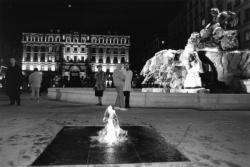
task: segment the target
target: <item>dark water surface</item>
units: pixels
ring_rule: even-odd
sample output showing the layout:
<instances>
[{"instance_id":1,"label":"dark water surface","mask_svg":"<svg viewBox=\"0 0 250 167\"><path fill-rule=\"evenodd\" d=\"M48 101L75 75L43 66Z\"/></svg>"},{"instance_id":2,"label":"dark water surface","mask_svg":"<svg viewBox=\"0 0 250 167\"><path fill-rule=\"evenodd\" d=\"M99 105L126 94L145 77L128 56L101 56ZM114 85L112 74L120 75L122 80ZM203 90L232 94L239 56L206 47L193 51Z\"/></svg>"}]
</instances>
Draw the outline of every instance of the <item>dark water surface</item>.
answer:
<instances>
[{"instance_id":1,"label":"dark water surface","mask_svg":"<svg viewBox=\"0 0 250 167\"><path fill-rule=\"evenodd\" d=\"M34 162L32 165L76 165L99 164L114 164L137 163L169 162L189 161L185 156L180 153L177 149L167 143L163 137L162 137L152 128L144 126L121 126L121 128L128 131L128 140L122 143L113 146L109 146L105 144L101 144L96 141L91 140L91 137L97 136L97 132L103 128L102 126L66 126L60 131L52 142L44 151Z\"/></svg>"}]
</instances>

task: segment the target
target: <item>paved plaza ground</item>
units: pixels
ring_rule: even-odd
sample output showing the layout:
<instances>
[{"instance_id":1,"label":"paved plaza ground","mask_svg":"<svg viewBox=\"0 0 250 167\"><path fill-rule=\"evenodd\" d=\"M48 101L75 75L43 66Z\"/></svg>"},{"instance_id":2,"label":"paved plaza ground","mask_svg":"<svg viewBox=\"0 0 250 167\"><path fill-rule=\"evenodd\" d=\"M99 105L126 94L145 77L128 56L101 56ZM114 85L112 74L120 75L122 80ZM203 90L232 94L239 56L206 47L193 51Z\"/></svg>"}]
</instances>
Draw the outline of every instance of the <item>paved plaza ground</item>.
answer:
<instances>
[{"instance_id":1,"label":"paved plaza ground","mask_svg":"<svg viewBox=\"0 0 250 167\"><path fill-rule=\"evenodd\" d=\"M121 125L145 125L155 128L158 133L165 138L165 140L175 146L193 162L194 166L201 167L250 167L250 111L203 111L188 109L171 109L139 108L132 108L125 112L117 111ZM35 160L63 127L67 125L76 125L80 126L91 125L102 125L102 118L106 106L99 107L87 104L79 104L50 100L43 96L39 104L34 101L30 100L28 95L22 95L22 106L8 106L8 98L0 91L0 167L15 166L28 166Z\"/></svg>"}]
</instances>

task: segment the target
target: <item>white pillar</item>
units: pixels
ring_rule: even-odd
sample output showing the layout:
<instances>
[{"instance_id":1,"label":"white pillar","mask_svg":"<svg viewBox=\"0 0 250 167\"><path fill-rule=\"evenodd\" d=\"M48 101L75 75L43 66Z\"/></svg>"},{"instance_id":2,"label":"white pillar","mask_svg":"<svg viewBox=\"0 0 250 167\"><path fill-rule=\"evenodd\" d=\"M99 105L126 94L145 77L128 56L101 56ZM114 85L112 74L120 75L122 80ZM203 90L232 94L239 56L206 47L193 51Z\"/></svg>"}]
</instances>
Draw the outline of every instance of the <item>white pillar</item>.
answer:
<instances>
[{"instance_id":1,"label":"white pillar","mask_svg":"<svg viewBox=\"0 0 250 167\"><path fill-rule=\"evenodd\" d=\"M114 62L114 57L110 57L110 63L113 64L114 63L113 60Z\"/></svg>"}]
</instances>

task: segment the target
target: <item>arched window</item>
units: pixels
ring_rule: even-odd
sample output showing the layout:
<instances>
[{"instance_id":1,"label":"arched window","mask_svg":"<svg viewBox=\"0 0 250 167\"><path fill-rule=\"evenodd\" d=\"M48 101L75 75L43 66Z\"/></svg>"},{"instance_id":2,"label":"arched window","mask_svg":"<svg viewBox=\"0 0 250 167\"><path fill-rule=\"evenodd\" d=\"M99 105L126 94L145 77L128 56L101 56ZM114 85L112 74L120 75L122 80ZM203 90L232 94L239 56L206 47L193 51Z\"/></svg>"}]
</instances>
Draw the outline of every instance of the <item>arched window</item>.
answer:
<instances>
[{"instance_id":1,"label":"arched window","mask_svg":"<svg viewBox=\"0 0 250 167\"><path fill-rule=\"evenodd\" d=\"M38 52L38 46L34 46L34 52Z\"/></svg>"},{"instance_id":2,"label":"arched window","mask_svg":"<svg viewBox=\"0 0 250 167\"><path fill-rule=\"evenodd\" d=\"M35 53L33 58L33 62L37 62L38 61L38 57L37 53Z\"/></svg>"},{"instance_id":3,"label":"arched window","mask_svg":"<svg viewBox=\"0 0 250 167\"><path fill-rule=\"evenodd\" d=\"M121 54L125 54L125 48L122 48L121 50Z\"/></svg>"},{"instance_id":4,"label":"arched window","mask_svg":"<svg viewBox=\"0 0 250 167\"><path fill-rule=\"evenodd\" d=\"M111 53L111 49L109 48L107 48L106 51L107 54L110 54Z\"/></svg>"},{"instance_id":5,"label":"arched window","mask_svg":"<svg viewBox=\"0 0 250 167\"><path fill-rule=\"evenodd\" d=\"M30 53L27 53L25 61L29 62L30 60Z\"/></svg>"},{"instance_id":6,"label":"arched window","mask_svg":"<svg viewBox=\"0 0 250 167\"><path fill-rule=\"evenodd\" d=\"M121 39L118 39L117 42L117 44L121 44Z\"/></svg>"},{"instance_id":7,"label":"arched window","mask_svg":"<svg viewBox=\"0 0 250 167\"><path fill-rule=\"evenodd\" d=\"M41 62L45 62L45 53L41 53L41 57L40 60Z\"/></svg>"},{"instance_id":8,"label":"arched window","mask_svg":"<svg viewBox=\"0 0 250 167\"><path fill-rule=\"evenodd\" d=\"M55 49L56 47L56 52L59 52L60 50L60 46L56 46Z\"/></svg>"},{"instance_id":9,"label":"arched window","mask_svg":"<svg viewBox=\"0 0 250 167\"><path fill-rule=\"evenodd\" d=\"M66 40L66 42L70 42L70 37L67 37Z\"/></svg>"},{"instance_id":10,"label":"arched window","mask_svg":"<svg viewBox=\"0 0 250 167\"><path fill-rule=\"evenodd\" d=\"M121 57L121 63L125 63L125 58L123 57Z\"/></svg>"},{"instance_id":11,"label":"arched window","mask_svg":"<svg viewBox=\"0 0 250 167\"><path fill-rule=\"evenodd\" d=\"M92 53L96 53L96 48L92 48Z\"/></svg>"},{"instance_id":12,"label":"arched window","mask_svg":"<svg viewBox=\"0 0 250 167\"><path fill-rule=\"evenodd\" d=\"M49 42L52 42L53 38L52 40L52 37L49 37Z\"/></svg>"},{"instance_id":13,"label":"arched window","mask_svg":"<svg viewBox=\"0 0 250 167\"><path fill-rule=\"evenodd\" d=\"M118 39L116 37L114 40L114 44L117 44L118 43Z\"/></svg>"},{"instance_id":14,"label":"arched window","mask_svg":"<svg viewBox=\"0 0 250 167\"><path fill-rule=\"evenodd\" d=\"M119 49L115 48L113 53L116 54L118 54L118 50Z\"/></svg>"},{"instance_id":15,"label":"arched window","mask_svg":"<svg viewBox=\"0 0 250 167\"><path fill-rule=\"evenodd\" d=\"M114 64L118 63L118 61L117 57L114 57L113 62Z\"/></svg>"},{"instance_id":16,"label":"arched window","mask_svg":"<svg viewBox=\"0 0 250 167\"><path fill-rule=\"evenodd\" d=\"M26 52L30 52L31 50L31 46L27 46L26 48Z\"/></svg>"},{"instance_id":17,"label":"arched window","mask_svg":"<svg viewBox=\"0 0 250 167\"><path fill-rule=\"evenodd\" d=\"M94 56L92 56L91 59L92 62L95 62L96 61L96 57Z\"/></svg>"},{"instance_id":18,"label":"arched window","mask_svg":"<svg viewBox=\"0 0 250 167\"><path fill-rule=\"evenodd\" d=\"M99 59L99 63L103 63L103 58L101 56Z\"/></svg>"},{"instance_id":19,"label":"arched window","mask_svg":"<svg viewBox=\"0 0 250 167\"><path fill-rule=\"evenodd\" d=\"M84 53L85 52L85 48L83 46L81 49L81 53Z\"/></svg>"},{"instance_id":20,"label":"arched window","mask_svg":"<svg viewBox=\"0 0 250 167\"><path fill-rule=\"evenodd\" d=\"M84 57L83 55L81 58L81 62L84 63L85 62Z\"/></svg>"},{"instance_id":21,"label":"arched window","mask_svg":"<svg viewBox=\"0 0 250 167\"><path fill-rule=\"evenodd\" d=\"M92 43L96 43L97 40L94 36L92 39Z\"/></svg>"},{"instance_id":22,"label":"arched window","mask_svg":"<svg viewBox=\"0 0 250 167\"><path fill-rule=\"evenodd\" d=\"M56 37L56 42L60 42L60 37Z\"/></svg>"},{"instance_id":23,"label":"arched window","mask_svg":"<svg viewBox=\"0 0 250 167\"><path fill-rule=\"evenodd\" d=\"M81 40L82 43L86 43L86 38L84 37L82 37Z\"/></svg>"},{"instance_id":24,"label":"arched window","mask_svg":"<svg viewBox=\"0 0 250 167\"><path fill-rule=\"evenodd\" d=\"M109 55L106 59L106 63L110 63L110 58Z\"/></svg>"},{"instance_id":25,"label":"arched window","mask_svg":"<svg viewBox=\"0 0 250 167\"><path fill-rule=\"evenodd\" d=\"M48 47L49 52L52 52L53 50L52 51L53 47L51 46Z\"/></svg>"},{"instance_id":26,"label":"arched window","mask_svg":"<svg viewBox=\"0 0 250 167\"><path fill-rule=\"evenodd\" d=\"M103 48L99 48L99 53L103 53Z\"/></svg>"},{"instance_id":27,"label":"arched window","mask_svg":"<svg viewBox=\"0 0 250 167\"><path fill-rule=\"evenodd\" d=\"M105 41L103 40L105 39L101 38L99 39L100 43L103 43Z\"/></svg>"},{"instance_id":28,"label":"arched window","mask_svg":"<svg viewBox=\"0 0 250 167\"><path fill-rule=\"evenodd\" d=\"M74 53L77 53L78 52L78 48L76 47L74 47Z\"/></svg>"},{"instance_id":29,"label":"arched window","mask_svg":"<svg viewBox=\"0 0 250 167\"><path fill-rule=\"evenodd\" d=\"M121 40L121 44L125 44L124 39L123 37Z\"/></svg>"},{"instance_id":30,"label":"arched window","mask_svg":"<svg viewBox=\"0 0 250 167\"><path fill-rule=\"evenodd\" d=\"M70 52L70 47L67 46L66 48L66 52Z\"/></svg>"}]
</instances>

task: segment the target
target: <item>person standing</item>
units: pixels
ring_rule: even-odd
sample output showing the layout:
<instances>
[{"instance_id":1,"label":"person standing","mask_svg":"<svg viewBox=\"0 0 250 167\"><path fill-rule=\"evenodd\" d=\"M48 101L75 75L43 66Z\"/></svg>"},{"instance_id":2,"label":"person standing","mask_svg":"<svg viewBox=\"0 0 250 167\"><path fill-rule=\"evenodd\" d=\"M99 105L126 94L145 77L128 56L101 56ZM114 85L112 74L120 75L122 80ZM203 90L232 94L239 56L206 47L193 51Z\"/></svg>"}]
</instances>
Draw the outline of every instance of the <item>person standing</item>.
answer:
<instances>
[{"instance_id":1,"label":"person standing","mask_svg":"<svg viewBox=\"0 0 250 167\"><path fill-rule=\"evenodd\" d=\"M116 69L114 70L113 75L113 80L115 88L116 88L117 96L115 103L115 105L114 109L118 109L124 111L128 110L125 107L124 109L125 105L123 91L123 89L125 81L125 76L122 71L121 68L122 67L121 64L118 64Z\"/></svg>"},{"instance_id":2,"label":"person standing","mask_svg":"<svg viewBox=\"0 0 250 167\"><path fill-rule=\"evenodd\" d=\"M130 108L129 100L130 98L131 85L133 74L134 73L130 70L129 65L129 63L128 62L126 63L125 64L123 72L125 76L125 83L123 88L123 92L125 97L125 108Z\"/></svg>"},{"instance_id":3,"label":"person standing","mask_svg":"<svg viewBox=\"0 0 250 167\"><path fill-rule=\"evenodd\" d=\"M95 75L95 96L99 97L98 98L98 103L96 105L102 106L102 101L103 91L105 90L106 86L106 76L104 72L102 70L102 66L100 65L97 66L98 71Z\"/></svg>"},{"instance_id":4,"label":"person standing","mask_svg":"<svg viewBox=\"0 0 250 167\"><path fill-rule=\"evenodd\" d=\"M16 63L16 62L15 58L10 58L10 65L7 69L6 74L6 87L7 93L9 97L10 103L9 105L14 105L15 103L15 101L18 106L22 105L21 104L20 93L20 88L22 81L22 74L21 69Z\"/></svg>"},{"instance_id":5,"label":"person standing","mask_svg":"<svg viewBox=\"0 0 250 167\"><path fill-rule=\"evenodd\" d=\"M32 100L34 98L39 102L40 93L40 89L42 81L42 75L38 70L37 68L34 68L34 70L32 74L30 74L29 78L29 82L31 86L32 94L31 92L31 96Z\"/></svg>"}]
</instances>

